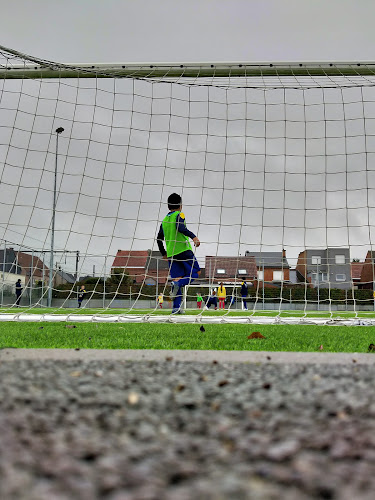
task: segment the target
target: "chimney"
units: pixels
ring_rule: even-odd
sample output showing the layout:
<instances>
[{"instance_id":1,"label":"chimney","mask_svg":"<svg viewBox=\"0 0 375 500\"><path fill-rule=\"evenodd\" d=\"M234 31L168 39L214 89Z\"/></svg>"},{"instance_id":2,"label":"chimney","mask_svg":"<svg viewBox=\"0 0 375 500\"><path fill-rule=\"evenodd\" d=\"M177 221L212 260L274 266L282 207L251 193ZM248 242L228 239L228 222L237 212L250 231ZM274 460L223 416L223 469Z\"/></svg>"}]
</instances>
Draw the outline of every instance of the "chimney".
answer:
<instances>
[{"instance_id":1,"label":"chimney","mask_svg":"<svg viewBox=\"0 0 375 500\"><path fill-rule=\"evenodd\" d=\"M286 251L284 248L282 251L282 256L284 260L286 257Z\"/></svg>"}]
</instances>

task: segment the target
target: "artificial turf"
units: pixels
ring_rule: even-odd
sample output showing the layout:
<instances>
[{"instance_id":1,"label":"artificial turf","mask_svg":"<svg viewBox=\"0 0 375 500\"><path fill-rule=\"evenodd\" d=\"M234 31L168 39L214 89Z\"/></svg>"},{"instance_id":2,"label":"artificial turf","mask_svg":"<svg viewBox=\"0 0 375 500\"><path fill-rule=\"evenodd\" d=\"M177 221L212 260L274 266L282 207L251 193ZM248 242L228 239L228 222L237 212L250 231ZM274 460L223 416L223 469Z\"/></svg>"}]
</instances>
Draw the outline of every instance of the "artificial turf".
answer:
<instances>
[{"instance_id":1,"label":"artificial turf","mask_svg":"<svg viewBox=\"0 0 375 500\"><path fill-rule=\"evenodd\" d=\"M117 323L85 323L23 322L0 322L0 348L10 347L21 348L139 349L247 350L312 352L318 351L321 345L324 352L368 352L369 344L375 344L375 329L371 326L355 326L277 325L232 324L205 324L203 333L198 324ZM247 339L253 331L259 331L266 339Z\"/></svg>"}]
</instances>

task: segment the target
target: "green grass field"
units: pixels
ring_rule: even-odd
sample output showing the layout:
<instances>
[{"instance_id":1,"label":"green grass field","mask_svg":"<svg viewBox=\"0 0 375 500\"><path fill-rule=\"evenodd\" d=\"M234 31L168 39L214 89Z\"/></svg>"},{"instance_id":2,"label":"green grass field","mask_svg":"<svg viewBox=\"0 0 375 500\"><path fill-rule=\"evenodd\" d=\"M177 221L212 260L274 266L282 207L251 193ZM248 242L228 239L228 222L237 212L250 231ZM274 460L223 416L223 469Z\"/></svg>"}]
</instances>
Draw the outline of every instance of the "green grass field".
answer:
<instances>
[{"instance_id":1,"label":"green grass field","mask_svg":"<svg viewBox=\"0 0 375 500\"><path fill-rule=\"evenodd\" d=\"M370 343L375 343L375 328L370 326L351 327L341 326L285 325L229 324L204 324L205 332L200 332L200 324L185 324L125 323L62 323L50 322L0 322L0 348L10 347L19 348L43 348L118 349L186 349L288 351L301 351L310 352L319 350L319 346L323 345L323 352L367 352ZM258 331L267 338L249 340L248 336L254 331Z\"/></svg>"}]
</instances>

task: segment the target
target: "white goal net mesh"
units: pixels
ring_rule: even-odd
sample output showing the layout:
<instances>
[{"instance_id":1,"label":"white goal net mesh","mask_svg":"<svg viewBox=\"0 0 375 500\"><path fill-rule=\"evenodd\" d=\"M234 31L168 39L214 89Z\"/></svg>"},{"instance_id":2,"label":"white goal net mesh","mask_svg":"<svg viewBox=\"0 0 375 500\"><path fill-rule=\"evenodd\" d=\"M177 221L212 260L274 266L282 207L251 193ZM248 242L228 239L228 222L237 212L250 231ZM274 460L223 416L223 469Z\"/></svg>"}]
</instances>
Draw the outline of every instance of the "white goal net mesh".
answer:
<instances>
[{"instance_id":1,"label":"white goal net mesh","mask_svg":"<svg viewBox=\"0 0 375 500\"><path fill-rule=\"evenodd\" d=\"M153 66L73 67L32 58L4 48L0 49L0 319L74 319L106 321L313 321L332 321L338 316L352 323L365 316L372 324L374 277L373 250L375 215L375 65L251 65ZM155 243L161 222L168 212L167 197L174 192L181 194L188 229L198 236L202 245L194 250L203 274L184 290L183 301L186 315L170 316L168 262L162 260ZM224 300L210 300L221 284L226 288ZM247 282L246 296L241 286Z\"/></svg>"}]
</instances>

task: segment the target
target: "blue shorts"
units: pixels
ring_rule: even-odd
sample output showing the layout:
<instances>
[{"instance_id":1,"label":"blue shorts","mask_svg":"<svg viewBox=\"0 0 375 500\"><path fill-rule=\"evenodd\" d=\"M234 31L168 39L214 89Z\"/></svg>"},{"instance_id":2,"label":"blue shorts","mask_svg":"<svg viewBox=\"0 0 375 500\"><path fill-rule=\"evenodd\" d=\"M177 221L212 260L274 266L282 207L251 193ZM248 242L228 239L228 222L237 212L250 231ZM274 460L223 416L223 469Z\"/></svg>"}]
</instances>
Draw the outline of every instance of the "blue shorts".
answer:
<instances>
[{"instance_id":1,"label":"blue shorts","mask_svg":"<svg viewBox=\"0 0 375 500\"><path fill-rule=\"evenodd\" d=\"M180 277L190 277L194 279L198 277L198 271L200 271L200 267L196 258L191 250L187 250L183 252L172 257L168 258L169 262L169 269L170 275L172 279Z\"/></svg>"}]
</instances>

